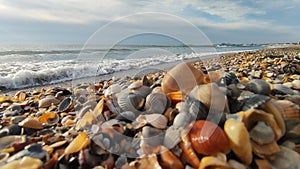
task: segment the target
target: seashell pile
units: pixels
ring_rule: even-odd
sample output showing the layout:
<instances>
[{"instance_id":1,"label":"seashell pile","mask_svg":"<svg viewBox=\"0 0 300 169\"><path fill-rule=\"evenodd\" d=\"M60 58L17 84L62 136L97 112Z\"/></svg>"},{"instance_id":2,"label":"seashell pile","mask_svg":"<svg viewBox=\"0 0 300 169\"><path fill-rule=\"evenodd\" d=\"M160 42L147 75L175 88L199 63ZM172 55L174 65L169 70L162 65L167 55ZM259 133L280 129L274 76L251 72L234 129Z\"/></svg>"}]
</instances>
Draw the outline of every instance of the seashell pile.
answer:
<instances>
[{"instance_id":1,"label":"seashell pile","mask_svg":"<svg viewBox=\"0 0 300 169\"><path fill-rule=\"evenodd\" d=\"M31 91L19 91L14 96L0 95L0 168L90 168L123 169L160 168L173 169L196 168L202 169L209 168L281 168L298 169L300 165L300 69L299 48L281 48L256 51L242 52L224 56L220 58L225 70L222 74L221 66L213 65L215 58L193 63L181 63L168 71L145 75L141 77L103 80L95 84L82 84L72 88L55 87Z\"/></svg>"}]
</instances>

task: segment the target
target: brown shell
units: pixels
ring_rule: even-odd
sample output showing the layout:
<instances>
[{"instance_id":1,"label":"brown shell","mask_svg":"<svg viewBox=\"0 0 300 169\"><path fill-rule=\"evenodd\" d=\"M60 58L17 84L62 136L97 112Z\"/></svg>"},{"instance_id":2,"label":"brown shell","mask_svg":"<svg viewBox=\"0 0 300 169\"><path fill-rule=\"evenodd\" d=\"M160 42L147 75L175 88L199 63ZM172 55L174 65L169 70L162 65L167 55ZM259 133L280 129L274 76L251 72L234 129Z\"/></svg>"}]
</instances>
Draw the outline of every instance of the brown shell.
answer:
<instances>
[{"instance_id":1,"label":"brown shell","mask_svg":"<svg viewBox=\"0 0 300 169\"><path fill-rule=\"evenodd\" d=\"M193 67L191 64L183 62L179 64L167 72L167 73L162 80L162 87L164 92L167 93L176 91L180 91L184 92L189 93L194 86L201 84L203 84L204 80L204 76L205 76L203 72Z\"/></svg>"},{"instance_id":2,"label":"brown shell","mask_svg":"<svg viewBox=\"0 0 300 169\"><path fill-rule=\"evenodd\" d=\"M215 155L220 152L227 153L229 152L230 148L230 142L224 131L219 127L215 124L211 122L203 120L199 120L194 123L194 124L190 131L189 135L191 140L192 146L197 153L207 155Z\"/></svg>"},{"instance_id":3,"label":"brown shell","mask_svg":"<svg viewBox=\"0 0 300 169\"><path fill-rule=\"evenodd\" d=\"M161 150L160 158L161 160L160 165L165 169L184 169L184 167L181 161L170 151L168 149L164 147L162 147Z\"/></svg>"},{"instance_id":4,"label":"brown shell","mask_svg":"<svg viewBox=\"0 0 300 169\"><path fill-rule=\"evenodd\" d=\"M212 156L207 156L203 158L202 158L199 168L199 169L203 169L216 168L228 169L232 168L225 162L227 161L224 161L216 157Z\"/></svg>"},{"instance_id":5,"label":"brown shell","mask_svg":"<svg viewBox=\"0 0 300 169\"><path fill-rule=\"evenodd\" d=\"M281 108L282 112L283 118L287 119L288 118L298 118L299 120L300 116L300 113L299 106L292 102L288 100L277 100L276 103L278 106L279 107Z\"/></svg>"},{"instance_id":6,"label":"brown shell","mask_svg":"<svg viewBox=\"0 0 300 169\"><path fill-rule=\"evenodd\" d=\"M43 129L43 127L42 123L38 121L39 120L35 118L31 118L29 117L25 119L19 123L19 127L20 126L27 128L38 129Z\"/></svg>"},{"instance_id":7,"label":"brown shell","mask_svg":"<svg viewBox=\"0 0 300 169\"><path fill-rule=\"evenodd\" d=\"M69 154L75 153L80 151L82 149L88 145L89 141L89 140L86 133L84 132L80 132L82 133L79 133L75 139L67 146L64 152L64 153L68 155Z\"/></svg>"}]
</instances>

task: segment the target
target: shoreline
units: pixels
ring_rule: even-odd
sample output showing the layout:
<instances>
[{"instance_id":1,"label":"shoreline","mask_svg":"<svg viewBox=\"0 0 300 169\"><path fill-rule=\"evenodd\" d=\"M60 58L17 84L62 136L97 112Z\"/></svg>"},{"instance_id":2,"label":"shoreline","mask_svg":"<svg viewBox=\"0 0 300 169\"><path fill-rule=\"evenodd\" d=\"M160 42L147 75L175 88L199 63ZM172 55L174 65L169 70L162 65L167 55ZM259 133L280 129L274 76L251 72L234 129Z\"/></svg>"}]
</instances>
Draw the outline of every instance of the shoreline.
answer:
<instances>
[{"instance_id":1,"label":"shoreline","mask_svg":"<svg viewBox=\"0 0 300 169\"><path fill-rule=\"evenodd\" d=\"M121 71L116 72L109 74L97 76L80 78L51 84L40 85L28 87L21 88L7 89L0 90L0 95L13 95L19 91L29 92L31 91L56 87L69 88L73 88L83 83L94 84L102 80L109 80L113 78L131 77L136 76L138 72L138 76L153 74L161 71L165 72L177 64L183 61L191 63L195 65L198 62L206 62L208 65L205 66L213 66L209 64L213 63L208 61L214 61L219 58L218 62L222 61L219 59L221 58L225 59L235 57L241 57L238 55L246 55L253 52L256 53L271 51L273 50L298 49L300 50L300 45L290 45L288 46L283 46L279 47L263 49L255 50L237 51L233 51L228 53L208 55L203 59L195 58L190 59L171 62L152 66L142 71L137 68ZM222 62L223 66L229 66Z\"/></svg>"}]
</instances>

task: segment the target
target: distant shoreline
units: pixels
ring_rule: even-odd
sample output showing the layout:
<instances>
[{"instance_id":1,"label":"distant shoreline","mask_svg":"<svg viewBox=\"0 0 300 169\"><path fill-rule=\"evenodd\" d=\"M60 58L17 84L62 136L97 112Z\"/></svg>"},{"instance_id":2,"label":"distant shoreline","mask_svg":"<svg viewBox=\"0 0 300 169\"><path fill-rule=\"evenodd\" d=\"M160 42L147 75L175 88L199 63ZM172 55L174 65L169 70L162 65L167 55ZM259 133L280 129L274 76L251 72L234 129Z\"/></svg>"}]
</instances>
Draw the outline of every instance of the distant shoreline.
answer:
<instances>
[{"instance_id":1,"label":"distant shoreline","mask_svg":"<svg viewBox=\"0 0 300 169\"><path fill-rule=\"evenodd\" d=\"M159 71L165 71L182 61L181 59L181 61L177 61L165 64L158 65L152 66L154 68L151 70L149 70L145 69L142 73L140 69L132 69L123 71L115 72L111 74L104 75L93 77L88 77L71 80L50 84L33 86L29 87L12 89L0 89L0 95L12 95L16 93L18 91L29 91L38 90L44 88L51 88L56 87L71 88L83 83L93 84L100 81L101 80L108 80L114 77L119 78L126 76L131 77L136 75L136 73L139 73L139 76L147 74L155 73ZM203 59L203 60L207 60L212 59L218 57L229 57L233 55L239 53L244 52L246 51L237 51L239 52L234 52L223 54L222 54L215 56L209 56ZM280 47L276 46L275 48L266 49L252 50L255 51L272 50L276 49L289 48L295 48L299 49L300 45L284 45ZM183 61L195 63L195 62L199 61L199 58L192 58L194 59L184 60Z\"/></svg>"}]
</instances>

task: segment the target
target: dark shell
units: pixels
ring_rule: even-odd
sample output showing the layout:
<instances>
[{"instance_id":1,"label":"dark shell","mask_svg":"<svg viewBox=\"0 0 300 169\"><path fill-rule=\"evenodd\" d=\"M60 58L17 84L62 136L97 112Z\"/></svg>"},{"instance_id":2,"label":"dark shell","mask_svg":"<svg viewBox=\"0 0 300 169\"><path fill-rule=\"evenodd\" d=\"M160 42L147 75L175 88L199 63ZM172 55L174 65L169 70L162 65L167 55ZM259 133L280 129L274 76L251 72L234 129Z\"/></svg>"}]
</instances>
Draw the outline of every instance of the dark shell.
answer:
<instances>
[{"instance_id":1,"label":"dark shell","mask_svg":"<svg viewBox=\"0 0 300 169\"><path fill-rule=\"evenodd\" d=\"M64 112L70 109L73 105L73 101L71 97L68 97L66 98L62 101L58 107L58 109L60 112Z\"/></svg>"},{"instance_id":2,"label":"dark shell","mask_svg":"<svg viewBox=\"0 0 300 169\"><path fill-rule=\"evenodd\" d=\"M271 89L269 84L265 81L260 79L254 79L250 81L249 81L246 86L246 89L253 92L257 94L266 95L270 94L271 93Z\"/></svg>"},{"instance_id":3,"label":"dark shell","mask_svg":"<svg viewBox=\"0 0 300 169\"><path fill-rule=\"evenodd\" d=\"M228 85L227 86L231 84L235 84L239 83L239 81L235 74L231 72L224 72L222 75L222 80L221 78L220 84L224 85Z\"/></svg>"},{"instance_id":4,"label":"dark shell","mask_svg":"<svg viewBox=\"0 0 300 169\"><path fill-rule=\"evenodd\" d=\"M252 95L248 98L243 99L240 103L242 104L241 109L243 111L245 111L249 109L256 108L270 100L271 98L267 96L257 94L253 94L255 95Z\"/></svg>"},{"instance_id":5,"label":"dark shell","mask_svg":"<svg viewBox=\"0 0 300 169\"><path fill-rule=\"evenodd\" d=\"M228 138L223 130L215 124L208 121L202 120L200 120L195 122L189 133L189 138L190 136L192 146L197 153L207 155L215 155L220 152L224 153L228 153L230 149L230 143Z\"/></svg>"}]
</instances>

